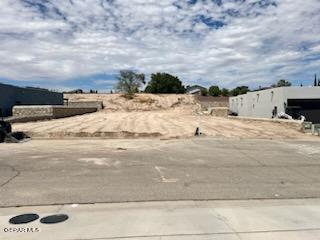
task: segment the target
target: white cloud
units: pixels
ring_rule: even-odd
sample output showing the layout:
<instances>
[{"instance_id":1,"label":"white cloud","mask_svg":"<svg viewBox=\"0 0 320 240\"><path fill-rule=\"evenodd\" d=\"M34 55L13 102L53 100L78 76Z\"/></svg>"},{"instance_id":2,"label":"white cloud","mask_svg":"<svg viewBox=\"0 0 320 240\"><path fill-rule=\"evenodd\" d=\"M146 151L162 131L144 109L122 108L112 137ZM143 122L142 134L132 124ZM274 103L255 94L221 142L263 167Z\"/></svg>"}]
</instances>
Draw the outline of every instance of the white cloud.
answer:
<instances>
[{"instance_id":1,"label":"white cloud","mask_svg":"<svg viewBox=\"0 0 320 240\"><path fill-rule=\"evenodd\" d=\"M94 83L97 85L108 85L110 86L111 84L115 85L117 81L113 79L96 79L98 80L94 80Z\"/></svg>"},{"instance_id":2,"label":"white cloud","mask_svg":"<svg viewBox=\"0 0 320 240\"><path fill-rule=\"evenodd\" d=\"M35 80L66 82L70 79L104 73L113 73L121 69L132 68L148 74L157 71L165 71L180 76L187 82L193 82L197 79L202 79L206 83L211 81L224 86L243 84L263 85L274 81L278 78L293 78L307 71L312 73L319 69L320 49L320 0L310 0L302 2L294 0L277 0L273 5L271 0L257 0L243 1L225 0L221 5L214 3L220 1L198 0L196 4L187 4L187 1L165 0L48 0L44 1L34 0L0 0L0 77L28 81ZM214 19L216 26L210 26ZM226 25L218 26L222 21Z\"/></svg>"}]
</instances>

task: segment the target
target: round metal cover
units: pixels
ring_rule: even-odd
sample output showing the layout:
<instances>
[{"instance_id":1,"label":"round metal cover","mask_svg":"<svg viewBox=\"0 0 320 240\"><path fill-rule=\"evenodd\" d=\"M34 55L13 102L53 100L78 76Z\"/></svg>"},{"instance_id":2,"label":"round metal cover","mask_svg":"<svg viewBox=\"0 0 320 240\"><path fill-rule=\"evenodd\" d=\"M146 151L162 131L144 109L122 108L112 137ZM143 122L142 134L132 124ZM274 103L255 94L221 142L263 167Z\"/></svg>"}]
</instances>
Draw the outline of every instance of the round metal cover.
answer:
<instances>
[{"instance_id":1,"label":"round metal cover","mask_svg":"<svg viewBox=\"0 0 320 240\"><path fill-rule=\"evenodd\" d=\"M67 220L69 218L68 215L62 214L55 214L57 215L52 215L45 217L41 218L40 221L41 223L46 224L53 224L63 222Z\"/></svg>"},{"instance_id":2,"label":"round metal cover","mask_svg":"<svg viewBox=\"0 0 320 240\"><path fill-rule=\"evenodd\" d=\"M35 214L23 214L21 215L20 215L13 217L9 220L9 223L14 224L24 224L37 220L39 217L39 215Z\"/></svg>"}]
</instances>

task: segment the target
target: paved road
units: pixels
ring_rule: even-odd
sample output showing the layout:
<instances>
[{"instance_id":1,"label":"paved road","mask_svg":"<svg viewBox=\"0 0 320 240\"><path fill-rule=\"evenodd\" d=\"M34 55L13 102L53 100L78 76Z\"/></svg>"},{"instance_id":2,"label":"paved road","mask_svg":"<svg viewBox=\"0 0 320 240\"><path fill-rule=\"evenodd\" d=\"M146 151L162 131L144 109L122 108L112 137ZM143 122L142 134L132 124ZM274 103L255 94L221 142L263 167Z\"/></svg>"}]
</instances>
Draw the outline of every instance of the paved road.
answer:
<instances>
[{"instance_id":1,"label":"paved road","mask_svg":"<svg viewBox=\"0 0 320 240\"><path fill-rule=\"evenodd\" d=\"M36 140L20 144L0 144L0 206L44 205L74 203L121 202L132 201L173 200L243 199L304 198L320 197L320 142L264 140L249 140L206 138L194 138L166 141L145 139L139 140Z\"/></svg>"},{"instance_id":2,"label":"paved road","mask_svg":"<svg viewBox=\"0 0 320 240\"><path fill-rule=\"evenodd\" d=\"M201 202L193 201L133 203L103 204L51 206L10 208L0 208L0 239L21 240L29 239L38 240L42 239L51 240L99 240L115 239L132 240L240 240L320 240L320 199L315 199L301 200L267 200L261 201L257 200L241 201L215 201ZM67 214L70 218L62 223L46 225L40 223L39 219L28 224L14 225L8 223L9 219L14 216L30 212L39 214L40 218L55 214ZM20 233L10 232L18 228L22 231L29 229L29 232Z\"/></svg>"}]
</instances>

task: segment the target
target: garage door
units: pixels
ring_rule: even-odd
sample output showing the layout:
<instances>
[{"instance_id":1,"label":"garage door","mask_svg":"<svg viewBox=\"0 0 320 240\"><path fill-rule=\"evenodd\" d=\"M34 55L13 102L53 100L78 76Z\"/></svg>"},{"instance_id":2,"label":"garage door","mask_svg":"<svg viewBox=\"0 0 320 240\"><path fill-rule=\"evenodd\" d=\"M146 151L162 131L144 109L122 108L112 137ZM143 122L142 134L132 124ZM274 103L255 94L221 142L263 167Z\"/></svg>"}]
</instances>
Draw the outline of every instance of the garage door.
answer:
<instances>
[{"instance_id":1,"label":"garage door","mask_svg":"<svg viewBox=\"0 0 320 240\"><path fill-rule=\"evenodd\" d=\"M309 121L315 123L320 123L320 99L288 99L287 104L287 108L286 112L294 117L299 116L297 115L302 115L306 117L306 121Z\"/></svg>"}]
</instances>

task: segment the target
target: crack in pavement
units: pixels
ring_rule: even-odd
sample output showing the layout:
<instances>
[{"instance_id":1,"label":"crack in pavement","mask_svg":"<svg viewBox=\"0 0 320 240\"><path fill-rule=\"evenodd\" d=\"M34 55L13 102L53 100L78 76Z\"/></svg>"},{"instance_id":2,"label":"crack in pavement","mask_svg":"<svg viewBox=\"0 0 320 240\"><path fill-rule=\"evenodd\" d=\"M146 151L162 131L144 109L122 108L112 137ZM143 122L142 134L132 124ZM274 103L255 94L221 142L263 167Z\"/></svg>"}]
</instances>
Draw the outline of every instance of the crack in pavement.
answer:
<instances>
[{"instance_id":1,"label":"crack in pavement","mask_svg":"<svg viewBox=\"0 0 320 240\"><path fill-rule=\"evenodd\" d=\"M6 185L12 181L14 179L19 176L21 172L14 167L10 165L0 165L1 167L5 167L10 168L12 172L15 172L14 176L10 177L8 180L1 184L0 183L0 188L4 187Z\"/></svg>"}]
</instances>

